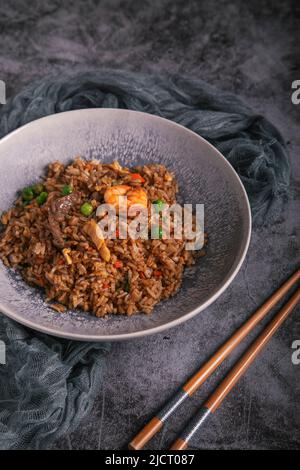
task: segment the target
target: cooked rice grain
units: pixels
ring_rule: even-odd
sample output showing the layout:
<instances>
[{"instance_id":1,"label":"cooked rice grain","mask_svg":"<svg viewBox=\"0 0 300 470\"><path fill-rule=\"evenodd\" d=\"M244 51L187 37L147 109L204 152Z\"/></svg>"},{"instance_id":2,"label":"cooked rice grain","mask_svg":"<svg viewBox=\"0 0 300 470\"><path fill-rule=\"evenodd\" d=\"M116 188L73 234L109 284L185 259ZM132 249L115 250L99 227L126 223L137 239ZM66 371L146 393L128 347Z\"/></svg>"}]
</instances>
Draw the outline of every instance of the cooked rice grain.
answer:
<instances>
[{"instance_id":1,"label":"cooked rice grain","mask_svg":"<svg viewBox=\"0 0 300 470\"><path fill-rule=\"evenodd\" d=\"M134 169L145 180L142 184L137 181L132 181L130 170L119 166L116 162L111 164L102 164L95 161L88 161L78 158L67 167L58 161L49 165L43 184L49 195L45 204L39 207L35 200L24 206L22 196L18 197L13 207L1 216L3 228L0 243L0 257L5 265L19 270L26 282L44 289L46 299L56 311L62 312L67 308L79 308L100 317L110 314L132 315L138 312L150 313L155 305L161 300L174 295L180 286L185 266L193 264L195 260L195 253L185 250L185 240L167 240L105 240L111 256L110 262L105 262L92 242L82 228L88 219L81 214L80 207L86 200L92 204L94 211L92 217L95 217L95 209L102 203L105 190L116 183L135 187L142 186L147 193L149 205L158 198L171 205L176 202L177 182L171 173L162 165L154 164L138 167ZM52 204L60 204L61 190L66 185L71 185L78 198L70 206L58 222L55 218L53 227L49 227L49 213ZM55 230L59 231L60 238L55 236ZM116 261L121 262L120 266L116 268ZM58 245L63 241L63 246Z\"/></svg>"}]
</instances>

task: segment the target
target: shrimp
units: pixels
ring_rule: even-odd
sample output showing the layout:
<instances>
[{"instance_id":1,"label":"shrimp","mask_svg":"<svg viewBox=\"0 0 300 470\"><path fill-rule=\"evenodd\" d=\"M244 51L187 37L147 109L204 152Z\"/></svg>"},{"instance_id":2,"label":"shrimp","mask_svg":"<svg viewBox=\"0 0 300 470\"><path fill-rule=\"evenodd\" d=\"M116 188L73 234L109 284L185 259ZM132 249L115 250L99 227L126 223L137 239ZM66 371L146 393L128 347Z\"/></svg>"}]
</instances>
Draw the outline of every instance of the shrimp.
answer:
<instances>
[{"instance_id":1,"label":"shrimp","mask_svg":"<svg viewBox=\"0 0 300 470\"><path fill-rule=\"evenodd\" d=\"M131 189L131 187L127 185L116 185L111 187L110 187L105 191L104 195L104 199L106 203L113 205L117 207L119 203L119 200L120 196L125 196Z\"/></svg>"},{"instance_id":2,"label":"shrimp","mask_svg":"<svg viewBox=\"0 0 300 470\"><path fill-rule=\"evenodd\" d=\"M143 207L147 208L148 200L147 194L145 190L141 188L133 188L132 190L127 193L127 199L129 208L130 207L135 204L139 205Z\"/></svg>"},{"instance_id":3,"label":"shrimp","mask_svg":"<svg viewBox=\"0 0 300 470\"><path fill-rule=\"evenodd\" d=\"M127 206L128 208L134 205L138 205L147 208L148 200L146 191L140 187L134 188L130 186L126 185L117 185L109 188L105 191L104 195L104 199L106 203L113 205L117 208L119 207L119 200L120 196L127 196Z\"/></svg>"}]
</instances>

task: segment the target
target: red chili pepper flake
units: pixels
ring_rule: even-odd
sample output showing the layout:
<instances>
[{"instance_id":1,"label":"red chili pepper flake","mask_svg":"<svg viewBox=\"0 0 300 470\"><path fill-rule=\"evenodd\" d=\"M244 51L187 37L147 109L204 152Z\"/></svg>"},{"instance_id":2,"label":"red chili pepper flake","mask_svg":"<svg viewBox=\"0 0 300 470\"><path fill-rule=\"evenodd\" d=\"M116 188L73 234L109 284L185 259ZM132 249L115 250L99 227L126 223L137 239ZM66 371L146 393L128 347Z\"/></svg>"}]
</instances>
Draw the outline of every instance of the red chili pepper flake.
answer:
<instances>
[{"instance_id":1,"label":"red chili pepper flake","mask_svg":"<svg viewBox=\"0 0 300 470\"><path fill-rule=\"evenodd\" d=\"M118 260L114 263L114 267L117 268L117 269L122 267L123 265L122 261Z\"/></svg>"},{"instance_id":2,"label":"red chili pepper flake","mask_svg":"<svg viewBox=\"0 0 300 470\"><path fill-rule=\"evenodd\" d=\"M109 288L110 285L107 283L103 283L102 287L105 289Z\"/></svg>"},{"instance_id":3,"label":"red chili pepper flake","mask_svg":"<svg viewBox=\"0 0 300 470\"><path fill-rule=\"evenodd\" d=\"M143 272L139 272L140 277L143 279L147 278L146 277L144 273Z\"/></svg>"},{"instance_id":4,"label":"red chili pepper flake","mask_svg":"<svg viewBox=\"0 0 300 470\"><path fill-rule=\"evenodd\" d=\"M144 183L145 181L145 179L138 173L132 173L131 175L131 179L134 181L139 181L137 182Z\"/></svg>"},{"instance_id":5,"label":"red chili pepper flake","mask_svg":"<svg viewBox=\"0 0 300 470\"><path fill-rule=\"evenodd\" d=\"M116 228L116 232L115 235L116 233L116 238L119 238L120 234L119 230L117 229Z\"/></svg>"},{"instance_id":6,"label":"red chili pepper flake","mask_svg":"<svg viewBox=\"0 0 300 470\"><path fill-rule=\"evenodd\" d=\"M162 275L162 271L158 270L156 270L153 272L154 276L159 277L163 276Z\"/></svg>"}]
</instances>

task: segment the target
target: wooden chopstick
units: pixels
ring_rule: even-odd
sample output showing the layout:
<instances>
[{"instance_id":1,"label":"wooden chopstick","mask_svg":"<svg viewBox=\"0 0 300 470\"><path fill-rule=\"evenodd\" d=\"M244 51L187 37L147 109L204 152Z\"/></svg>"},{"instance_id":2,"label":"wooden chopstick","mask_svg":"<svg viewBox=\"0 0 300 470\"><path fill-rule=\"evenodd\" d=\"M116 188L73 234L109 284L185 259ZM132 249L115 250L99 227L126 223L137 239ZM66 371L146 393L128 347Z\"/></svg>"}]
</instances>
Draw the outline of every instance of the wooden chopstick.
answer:
<instances>
[{"instance_id":1,"label":"wooden chopstick","mask_svg":"<svg viewBox=\"0 0 300 470\"><path fill-rule=\"evenodd\" d=\"M237 346L249 333L269 312L277 303L296 283L300 278L300 269L298 269L288 280L284 282L280 288L268 298L266 302L236 331L196 373L192 376L166 405L159 411L157 415L150 420L134 438L129 445L129 449L136 450L142 449L145 445L163 426L168 419L182 403L192 395L230 354Z\"/></svg>"},{"instance_id":2,"label":"wooden chopstick","mask_svg":"<svg viewBox=\"0 0 300 470\"><path fill-rule=\"evenodd\" d=\"M181 450L186 449L190 440L193 436L202 426L210 414L215 412L229 393L246 371L277 330L290 314L300 300L300 288L299 288L290 299L268 324L267 326L242 356L225 378L218 386L196 415L190 422L179 437L170 448L172 450Z\"/></svg>"}]
</instances>

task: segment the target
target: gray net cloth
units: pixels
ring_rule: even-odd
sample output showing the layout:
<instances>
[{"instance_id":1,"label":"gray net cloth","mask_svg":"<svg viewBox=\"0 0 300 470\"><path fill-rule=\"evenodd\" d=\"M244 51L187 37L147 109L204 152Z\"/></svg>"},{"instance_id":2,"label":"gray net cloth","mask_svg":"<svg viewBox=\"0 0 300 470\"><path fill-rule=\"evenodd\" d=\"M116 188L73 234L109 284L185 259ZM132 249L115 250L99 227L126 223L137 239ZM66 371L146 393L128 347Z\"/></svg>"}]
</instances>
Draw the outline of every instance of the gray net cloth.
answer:
<instances>
[{"instance_id":1,"label":"gray net cloth","mask_svg":"<svg viewBox=\"0 0 300 470\"><path fill-rule=\"evenodd\" d=\"M208 140L220 150L235 168L241 178L249 197L255 225L262 221L271 223L281 210L282 203L288 194L290 171L285 144L278 130L262 116L255 113L236 96L218 89L198 79L193 80L177 76L173 77L144 75L113 70L101 70L78 75L44 79L30 85L0 109L0 137L27 123L46 115L74 109L89 108L126 108L155 114L172 120L187 127ZM53 441L74 430L90 411L101 384L106 352L110 349L108 344L79 343L55 338L29 330L16 324L0 313L0 339L6 343L6 365L0 364L0 449L45 449L50 447Z\"/></svg>"}]
</instances>

